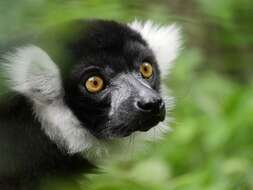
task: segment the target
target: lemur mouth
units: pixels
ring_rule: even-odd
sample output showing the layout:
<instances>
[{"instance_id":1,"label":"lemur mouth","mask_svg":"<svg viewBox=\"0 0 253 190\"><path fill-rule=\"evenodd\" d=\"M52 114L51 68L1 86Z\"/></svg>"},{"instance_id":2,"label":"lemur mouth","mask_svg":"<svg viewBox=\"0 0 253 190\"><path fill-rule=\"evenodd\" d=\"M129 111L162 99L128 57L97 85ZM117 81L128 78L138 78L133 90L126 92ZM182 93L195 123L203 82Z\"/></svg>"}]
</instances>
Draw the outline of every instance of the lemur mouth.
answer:
<instances>
[{"instance_id":1,"label":"lemur mouth","mask_svg":"<svg viewBox=\"0 0 253 190\"><path fill-rule=\"evenodd\" d=\"M161 109L163 110L158 113L152 114L146 113L148 114L139 114L134 117L129 117L129 119L121 120L120 119L110 120L103 122L99 122L98 126L91 128L91 132L96 138L105 140L108 139L116 139L130 136L132 134L138 132L146 132L152 128L156 126L161 122L164 121L166 113L165 109ZM93 129L97 129L99 128L101 130L92 130Z\"/></svg>"},{"instance_id":2,"label":"lemur mouth","mask_svg":"<svg viewBox=\"0 0 253 190\"><path fill-rule=\"evenodd\" d=\"M126 127L121 127L116 130L113 130L112 132L113 136L120 138L121 137L127 137L131 135L136 132L145 132L149 131L149 130L157 125L165 119L161 119L163 120L153 120L138 122L137 124Z\"/></svg>"}]
</instances>

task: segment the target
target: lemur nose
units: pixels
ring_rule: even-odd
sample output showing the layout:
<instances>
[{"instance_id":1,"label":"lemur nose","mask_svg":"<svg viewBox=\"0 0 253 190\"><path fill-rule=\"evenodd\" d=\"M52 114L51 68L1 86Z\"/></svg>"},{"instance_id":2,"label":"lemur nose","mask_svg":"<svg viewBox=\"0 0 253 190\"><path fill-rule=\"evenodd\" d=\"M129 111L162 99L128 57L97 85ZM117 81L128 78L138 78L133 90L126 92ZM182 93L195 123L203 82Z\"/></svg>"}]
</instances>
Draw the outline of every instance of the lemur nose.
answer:
<instances>
[{"instance_id":1,"label":"lemur nose","mask_svg":"<svg viewBox=\"0 0 253 190\"><path fill-rule=\"evenodd\" d=\"M144 112L151 113L153 115L157 115L161 117L161 120L164 120L165 114L165 104L163 100L159 97L155 98L150 98L152 99L146 98L137 100L136 105L136 107L139 111Z\"/></svg>"}]
</instances>

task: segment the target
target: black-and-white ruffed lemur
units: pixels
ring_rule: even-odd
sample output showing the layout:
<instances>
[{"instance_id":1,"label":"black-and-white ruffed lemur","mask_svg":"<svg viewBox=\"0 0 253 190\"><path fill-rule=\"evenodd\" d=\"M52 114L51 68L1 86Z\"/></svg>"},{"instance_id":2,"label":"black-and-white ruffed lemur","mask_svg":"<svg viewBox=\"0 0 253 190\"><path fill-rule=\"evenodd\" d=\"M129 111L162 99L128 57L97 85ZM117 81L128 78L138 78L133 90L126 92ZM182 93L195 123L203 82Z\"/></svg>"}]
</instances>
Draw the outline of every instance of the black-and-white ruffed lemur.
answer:
<instances>
[{"instance_id":1,"label":"black-and-white ruffed lemur","mask_svg":"<svg viewBox=\"0 0 253 190\"><path fill-rule=\"evenodd\" d=\"M93 159L106 154L110 156L113 147L117 146L124 151L124 145L129 143L128 139L135 134L135 139L145 139L149 140L167 130L169 126L165 125L166 103L171 104L171 98L162 98L160 87L160 79L167 74L180 48L180 35L176 25L160 26L149 21L145 22L135 21L129 24L123 24L112 21L96 20L75 20L70 22L57 25L35 35L28 36L22 43L10 43L0 48L0 172L0 190L7 190L34 189L40 178L49 175L69 175L87 171L93 167Z\"/></svg>"}]
</instances>

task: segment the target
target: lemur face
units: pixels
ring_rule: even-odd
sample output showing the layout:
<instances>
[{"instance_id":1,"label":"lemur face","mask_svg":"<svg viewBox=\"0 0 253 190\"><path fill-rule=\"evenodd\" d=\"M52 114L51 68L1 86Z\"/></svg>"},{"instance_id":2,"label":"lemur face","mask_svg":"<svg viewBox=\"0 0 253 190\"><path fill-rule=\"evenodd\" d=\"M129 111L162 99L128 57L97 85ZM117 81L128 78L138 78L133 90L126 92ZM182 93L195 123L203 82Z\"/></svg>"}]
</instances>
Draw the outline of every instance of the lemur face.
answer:
<instances>
[{"instance_id":1,"label":"lemur face","mask_svg":"<svg viewBox=\"0 0 253 190\"><path fill-rule=\"evenodd\" d=\"M135 31L124 25L113 22L107 22L99 21L92 24L91 28L86 28L84 33L85 37L80 36L67 44L71 53L74 57L74 65L69 73L69 77L64 77L65 100L67 104L82 123L96 138L106 138L125 137L136 131L146 131L158 124L159 122L164 120L165 114L165 104L159 93L160 85L160 74L155 55L141 36Z\"/></svg>"},{"instance_id":2,"label":"lemur face","mask_svg":"<svg viewBox=\"0 0 253 190\"><path fill-rule=\"evenodd\" d=\"M176 26L158 26L149 21L144 23L136 21L128 25L116 23L116 22L99 20L91 21L78 20L52 28L41 33L29 42L14 49L2 56L3 62L0 72L4 75L9 89L23 95L30 100L35 117L48 137L60 147L71 153L75 153L83 151L102 149L110 143L121 140L135 132L142 131L141 138L144 134L149 138L152 134L166 130L168 124L155 126L165 119L165 104L160 92L160 79L168 73L173 61L177 56L180 44L179 40L180 36ZM171 104L171 98L165 102ZM158 132L153 130L159 128Z\"/></svg>"}]
</instances>

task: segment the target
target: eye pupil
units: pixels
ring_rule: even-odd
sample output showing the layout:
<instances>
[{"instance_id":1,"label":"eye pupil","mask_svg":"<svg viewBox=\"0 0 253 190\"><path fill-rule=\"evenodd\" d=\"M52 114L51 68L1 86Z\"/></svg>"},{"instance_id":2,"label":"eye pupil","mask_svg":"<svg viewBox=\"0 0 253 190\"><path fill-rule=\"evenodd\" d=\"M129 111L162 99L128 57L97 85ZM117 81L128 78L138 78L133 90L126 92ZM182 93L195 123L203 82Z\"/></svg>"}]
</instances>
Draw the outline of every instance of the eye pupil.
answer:
<instances>
[{"instance_id":1,"label":"eye pupil","mask_svg":"<svg viewBox=\"0 0 253 190\"><path fill-rule=\"evenodd\" d=\"M98 84L98 82L96 80L93 82L94 86L97 86Z\"/></svg>"}]
</instances>

